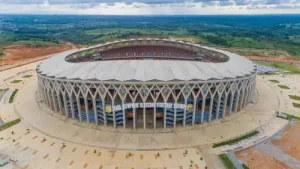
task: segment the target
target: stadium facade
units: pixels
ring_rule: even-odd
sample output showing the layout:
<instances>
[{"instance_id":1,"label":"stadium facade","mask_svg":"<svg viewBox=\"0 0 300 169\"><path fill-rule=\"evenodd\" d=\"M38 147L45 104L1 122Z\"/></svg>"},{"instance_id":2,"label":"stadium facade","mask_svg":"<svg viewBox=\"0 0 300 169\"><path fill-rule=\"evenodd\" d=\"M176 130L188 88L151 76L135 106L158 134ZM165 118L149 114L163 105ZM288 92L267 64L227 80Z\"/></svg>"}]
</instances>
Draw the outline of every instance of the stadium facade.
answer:
<instances>
[{"instance_id":1,"label":"stadium facade","mask_svg":"<svg viewBox=\"0 0 300 169\"><path fill-rule=\"evenodd\" d=\"M44 61L37 67L39 90L43 97L45 104L55 112L80 121L114 127L121 126L125 128L163 128L202 124L226 117L241 110L250 103L256 88L256 75L257 69L255 64L245 58L235 54L195 44L163 39L130 39L96 46L85 49L60 53Z\"/></svg>"}]
</instances>

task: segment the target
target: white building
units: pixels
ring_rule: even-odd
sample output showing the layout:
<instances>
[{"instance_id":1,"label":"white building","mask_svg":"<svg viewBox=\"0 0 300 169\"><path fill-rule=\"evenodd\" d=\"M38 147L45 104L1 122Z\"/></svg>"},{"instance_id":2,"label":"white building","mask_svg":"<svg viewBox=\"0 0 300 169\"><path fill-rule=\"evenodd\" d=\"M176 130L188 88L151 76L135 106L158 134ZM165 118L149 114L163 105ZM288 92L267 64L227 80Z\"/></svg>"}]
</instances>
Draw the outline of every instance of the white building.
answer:
<instances>
[{"instance_id":1,"label":"white building","mask_svg":"<svg viewBox=\"0 0 300 169\"><path fill-rule=\"evenodd\" d=\"M75 52L65 52L52 57L42 62L37 68L39 88L43 95L46 104L54 111L75 119L98 125L108 125L114 127L121 126L125 128L161 128L201 124L222 118L238 111L246 106L250 101L255 89L257 68L252 62L245 58L232 53L185 42L160 39L132 39L100 45Z\"/></svg>"}]
</instances>

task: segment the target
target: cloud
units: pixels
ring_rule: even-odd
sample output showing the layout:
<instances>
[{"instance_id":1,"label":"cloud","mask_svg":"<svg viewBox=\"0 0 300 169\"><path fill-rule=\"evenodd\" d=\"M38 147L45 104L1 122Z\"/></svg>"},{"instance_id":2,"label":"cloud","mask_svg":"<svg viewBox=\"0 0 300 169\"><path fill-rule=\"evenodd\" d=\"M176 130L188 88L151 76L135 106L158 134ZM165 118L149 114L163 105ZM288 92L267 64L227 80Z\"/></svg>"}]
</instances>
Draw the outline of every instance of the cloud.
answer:
<instances>
[{"instance_id":1,"label":"cloud","mask_svg":"<svg viewBox=\"0 0 300 169\"><path fill-rule=\"evenodd\" d=\"M263 14L270 13L268 14L279 13L300 13L300 0L0 0L0 13L6 13L10 14L14 13L29 14L79 14L102 15L187 15L210 14Z\"/></svg>"}]
</instances>

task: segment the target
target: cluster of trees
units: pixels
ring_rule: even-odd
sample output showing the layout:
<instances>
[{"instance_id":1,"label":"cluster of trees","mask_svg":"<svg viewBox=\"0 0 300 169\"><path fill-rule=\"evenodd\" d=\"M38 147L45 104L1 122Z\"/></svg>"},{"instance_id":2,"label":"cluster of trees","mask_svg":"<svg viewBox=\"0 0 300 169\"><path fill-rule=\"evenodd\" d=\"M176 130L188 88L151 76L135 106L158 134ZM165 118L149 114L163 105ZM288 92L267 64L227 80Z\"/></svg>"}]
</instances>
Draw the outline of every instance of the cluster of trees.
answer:
<instances>
[{"instance_id":1,"label":"cluster of trees","mask_svg":"<svg viewBox=\"0 0 300 169\"><path fill-rule=\"evenodd\" d=\"M256 48L262 44L268 44L261 47L272 47L288 51L291 55L300 55L300 47L298 47L300 42L300 27L297 25L300 18L300 15L266 16L174 16L78 16L40 16L36 15L16 16L4 15L0 17L0 27L4 29L0 36L0 46L10 44L21 41L41 41L54 43L58 43L62 41L68 41L77 44L86 44L90 45L123 38L127 38L133 36L147 35L166 36L191 36L202 39L207 42L212 44L224 46L240 47L244 40L242 38L239 43L235 43L237 37L248 38L252 40L245 41L245 47ZM86 32L93 30L99 30L99 33L91 34ZM106 32L101 30L111 30L117 31ZM292 39L289 37L297 37Z\"/></svg>"}]
</instances>

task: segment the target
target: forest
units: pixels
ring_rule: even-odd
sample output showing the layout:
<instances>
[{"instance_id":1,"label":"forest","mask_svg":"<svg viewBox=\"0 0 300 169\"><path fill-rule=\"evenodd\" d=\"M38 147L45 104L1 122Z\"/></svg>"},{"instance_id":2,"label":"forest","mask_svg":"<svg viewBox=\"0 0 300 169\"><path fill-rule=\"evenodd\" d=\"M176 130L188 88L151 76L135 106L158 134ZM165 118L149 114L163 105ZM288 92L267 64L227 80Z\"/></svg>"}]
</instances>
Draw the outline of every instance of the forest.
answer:
<instances>
[{"instance_id":1,"label":"forest","mask_svg":"<svg viewBox=\"0 0 300 169\"><path fill-rule=\"evenodd\" d=\"M110 41L128 38L148 37L169 38L169 37L193 39L195 43L215 46L234 48L267 49L287 51L291 56L300 57L300 15L257 15L249 16L245 15L219 16L95 16L51 15L0 15L0 49L8 45L27 45L39 47L60 44L66 42L83 45L93 45Z\"/></svg>"}]
</instances>

